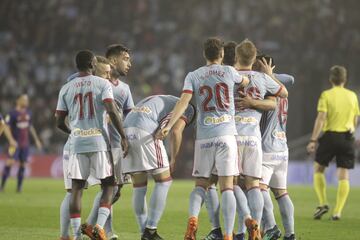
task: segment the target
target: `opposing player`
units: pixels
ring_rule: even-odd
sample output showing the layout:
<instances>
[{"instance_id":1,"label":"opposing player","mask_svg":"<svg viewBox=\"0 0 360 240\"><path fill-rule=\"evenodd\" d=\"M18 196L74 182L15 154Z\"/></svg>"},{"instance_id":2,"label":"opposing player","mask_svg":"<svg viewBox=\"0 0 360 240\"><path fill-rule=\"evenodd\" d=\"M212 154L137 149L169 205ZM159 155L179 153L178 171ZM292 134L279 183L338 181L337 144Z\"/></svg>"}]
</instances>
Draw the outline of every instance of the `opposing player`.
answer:
<instances>
[{"instance_id":1,"label":"opposing player","mask_svg":"<svg viewBox=\"0 0 360 240\"><path fill-rule=\"evenodd\" d=\"M273 212L273 204L268 189L270 187L278 203L285 231L285 240L295 239L294 228L294 208L291 200L287 192L287 177L288 151L286 135L286 130L288 106L288 102L287 98L278 98L276 102L276 108L273 110L269 110L268 103L250 98L243 98L239 105L244 108L251 108L263 111L260 125L262 137L263 160L262 167L262 177L260 185L264 199L264 208L262 220L263 230L265 233L263 239L280 239L281 233L276 224ZM287 87L291 86L294 82L294 77L286 74L277 74L272 72L273 65L272 58L265 59L264 56L257 56L257 64L253 68L254 70L267 73L269 75L274 75L282 83Z\"/></svg>"},{"instance_id":2,"label":"opposing player","mask_svg":"<svg viewBox=\"0 0 360 240\"><path fill-rule=\"evenodd\" d=\"M224 240L232 239L234 220L235 222L236 202L233 192L233 177L239 173L237 163L236 129L234 119L234 97L233 97L234 85L237 83L245 87L248 83L248 79L241 76L233 67L221 65L224 55L223 42L217 38L208 38L204 44L204 56L206 60L206 65L190 73L186 76L182 95L175 107L171 118L168 124L162 129L158 131L157 137L162 138L167 136L169 132L188 106L193 94L195 97L198 115L197 120L197 130L195 146L195 157L194 162L193 175L196 179L195 187L191 194L190 201L188 225L184 240L192 240L196 239L196 232L198 228L198 216L209 184L208 180L212 173L218 173L220 189L222 193L222 210L224 221Z\"/></svg>"},{"instance_id":3,"label":"opposing player","mask_svg":"<svg viewBox=\"0 0 360 240\"><path fill-rule=\"evenodd\" d=\"M1 184L0 191L3 191L8 177L9 177L11 168L15 161L19 161L19 167L17 177L17 192L21 192L24 178L26 162L27 162L29 154L30 143L29 138L29 133L33 137L36 147L40 150L42 149L42 145L40 140L35 129L32 124L32 114L29 108L29 99L27 94L22 94L17 98L16 102L16 106L14 110L10 111L8 115L4 118L11 131L12 138L17 142L17 147L14 147L14 143L11 144L8 151L9 157L4 168L3 173ZM5 132L8 137L8 140L11 141L9 137L9 133Z\"/></svg>"},{"instance_id":4,"label":"opposing player","mask_svg":"<svg viewBox=\"0 0 360 240\"><path fill-rule=\"evenodd\" d=\"M261 222L264 203L262 195L259 186L259 181L262 176L262 157L261 136L259 123L261 118L262 112L254 109L237 109L235 119L238 136L236 137L239 151L239 168L245 179L245 186L247 190L247 195L248 203L250 208L251 216L255 219L257 223ZM242 89L236 89L234 94L238 98L248 96L254 99L263 100L266 93L284 98L288 95L286 88L276 79L271 77L264 73L252 71L252 67L255 62L257 50L254 44L250 40L245 40L236 47L236 67L240 74L245 74L249 77L250 81L249 85Z\"/></svg>"},{"instance_id":5,"label":"opposing player","mask_svg":"<svg viewBox=\"0 0 360 240\"><path fill-rule=\"evenodd\" d=\"M113 195L113 184L114 182L112 160L109 153L110 145L107 130L106 111L117 130L122 136L122 140L121 144L125 155L127 152L127 141L124 134L119 114L113 100L113 95L110 83L106 80L92 75L92 71L96 63L96 59L92 52L84 50L77 53L76 58L76 64L79 71L79 76L64 85L60 91L59 96L56 114L57 127L66 133L71 134L70 147L70 153L68 174L72 181L72 189L70 207L71 224L74 232L75 239L80 239L81 235L80 231L81 217L80 219L81 207L81 201L82 191L85 185L86 180L89 176L91 170L95 177L101 180L103 191L101 202L98 212L97 223L94 228L93 233L95 239L106 239L105 233L103 227L109 214ZM66 125L65 119L68 115L70 128Z\"/></svg>"},{"instance_id":6,"label":"opposing player","mask_svg":"<svg viewBox=\"0 0 360 240\"><path fill-rule=\"evenodd\" d=\"M139 102L128 115L125 120L124 124L126 135L129 140L129 155L122 161L124 173L130 173L132 178L134 190L133 193L133 205L140 230L142 234L141 240L160 240L162 239L157 232L157 226L165 207L167 195L169 189L172 181L170 170L174 170L177 155L181 146L182 138L182 133L185 127L191 123L195 115L195 108L191 105L188 106L185 112L180 119L176 122L171 134L170 145L171 153L170 164L162 140L154 140L154 135L157 129L161 129L171 117L171 112L179 98L169 95L155 95L146 98ZM148 175L149 173L155 181L155 187L152 193L148 212L147 209L146 198Z\"/></svg>"}]
</instances>

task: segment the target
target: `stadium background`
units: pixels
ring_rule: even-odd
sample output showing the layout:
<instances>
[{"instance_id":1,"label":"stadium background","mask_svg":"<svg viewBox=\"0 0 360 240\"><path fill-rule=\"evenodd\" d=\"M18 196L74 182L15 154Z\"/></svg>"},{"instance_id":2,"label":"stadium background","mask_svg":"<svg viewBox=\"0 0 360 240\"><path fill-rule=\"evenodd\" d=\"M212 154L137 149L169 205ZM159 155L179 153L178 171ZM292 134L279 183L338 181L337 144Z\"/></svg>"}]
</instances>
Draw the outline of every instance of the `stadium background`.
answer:
<instances>
[{"instance_id":1,"label":"stadium background","mask_svg":"<svg viewBox=\"0 0 360 240\"><path fill-rule=\"evenodd\" d=\"M321 91L329 87L328 78L328 68L334 64L341 64L347 67L349 75L349 87L359 93L360 83L357 78L360 74L359 62L360 48L360 26L359 3L355 0L342 1L338 0L314 0L292 1L281 0L253 1L227 0L223 1L211 0L190 0L176 1L154 0L108 0L104 1L46 0L31 1L23 0L1 0L0 5L0 112L5 115L14 104L17 95L26 91L30 96L34 125L39 132L44 148L42 152L37 152L34 148L30 175L35 176L50 176L61 177L61 160L53 162L61 153L66 136L55 129L53 116L59 89L68 75L75 71L73 60L74 53L80 49L89 48L102 55L107 45L114 43L123 43L132 49L132 69L125 81L130 85L135 102L150 94L168 94L179 95L185 74L203 64L201 48L203 40L207 37L216 35L228 40L240 41L246 37L254 41L261 51L274 57L276 65L276 72L293 74L296 80L295 86L289 90L289 106L288 134L291 160L301 160L302 162L293 162L291 168L302 169L296 179L311 182L311 161L306 161L305 146L316 115L316 103ZM193 144L193 129L188 129L179 159L184 164L178 164L176 173L177 177L189 177L192 166ZM7 149L2 136L1 143L2 160Z\"/></svg>"}]
</instances>

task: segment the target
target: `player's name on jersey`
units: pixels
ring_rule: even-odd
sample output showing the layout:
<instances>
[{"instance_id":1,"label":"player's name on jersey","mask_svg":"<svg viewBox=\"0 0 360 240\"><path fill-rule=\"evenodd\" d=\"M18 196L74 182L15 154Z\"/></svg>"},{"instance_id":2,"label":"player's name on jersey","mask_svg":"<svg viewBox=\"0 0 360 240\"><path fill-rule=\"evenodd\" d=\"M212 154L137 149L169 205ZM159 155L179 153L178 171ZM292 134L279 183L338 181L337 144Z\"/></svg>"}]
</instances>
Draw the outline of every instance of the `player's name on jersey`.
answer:
<instances>
[{"instance_id":1,"label":"player's name on jersey","mask_svg":"<svg viewBox=\"0 0 360 240\"><path fill-rule=\"evenodd\" d=\"M219 77L223 77L222 78L225 76L225 72L224 71L216 70L210 70L204 73L206 74L199 77L202 79L206 79L210 77L211 75L215 75Z\"/></svg>"},{"instance_id":2,"label":"player's name on jersey","mask_svg":"<svg viewBox=\"0 0 360 240\"><path fill-rule=\"evenodd\" d=\"M278 131L274 130L272 133L273 137L280 140L286 140L286 133L283 131Z\"/></svg>"},{"instance_id":3,"label":"player's name on jersey","mask_svg":"<svg viewBox=\"0 0 360 240\"><path fill-rule=\"evenodd\" d=\"M80 82L75 82L74 86L75 84L75 87L77 87L90 86L92 82L90 81L92 80L84 80Z\"/></svg>"},{"instance_id":4,"label":"player's name on jersey","mask_svg":"<svg viewBox=\"0 0 360 240\"><path fill-rule=\"evenodd\" d=\"M73 136L78 137L86 137L101 136L102 134L102 133L101 129L93 128L88 129L84 130L86 129L80 129L78 128L73 130Z\"/></svg>"},{"instance_id":5,"label":"player's name on jersey","mask_svg":"<svg viewBox=\"0 0 360 240\"><path fill-rule=\"evenodd\" d=\"M134 112L139 112L148 114L152 113L152 112L150 108L146 106L141 106L143 107L133 107L131 111Z\"/></svg>"},{"instance_id":6,"label":"player's name on jersey","mask_svg":"<svg viewBox=\"0 0 360 240\"><path fill-rule=\"evenodd\" d=\"M258 122L256 118L252 117L247 117L235 116L235 122L239 123L248 124L254 124L254 125L258 124Z\"/></svg>"},{"instance_id":7,"label":"player's name on jersey","mask_svg":"<svg viewBox=\"0 0 360 240\"><path fill-rule=\"evenodd\" d=\"M213 117L209 116L205 117L204 122L205 125L219 124L227 122L230 122L232 120L232 116L227 114L223 115L219 117Z\"/></svg>"}]
</instances>

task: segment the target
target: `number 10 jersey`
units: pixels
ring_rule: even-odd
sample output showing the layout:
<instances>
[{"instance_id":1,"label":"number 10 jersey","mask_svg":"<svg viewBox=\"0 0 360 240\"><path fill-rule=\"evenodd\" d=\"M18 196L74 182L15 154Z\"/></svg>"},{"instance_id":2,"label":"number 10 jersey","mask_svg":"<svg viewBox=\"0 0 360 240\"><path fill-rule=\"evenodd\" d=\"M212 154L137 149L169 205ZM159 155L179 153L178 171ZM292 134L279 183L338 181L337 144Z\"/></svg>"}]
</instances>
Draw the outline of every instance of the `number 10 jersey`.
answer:
<instances>
[{"instance_id":1,"label":"number 10 jersey","mask_svg":"<svg viewBox=\"0 0 360 240\"><path fill-rule=\"evenodd\" d=\"M235 83L241 83L243 78L233 67L215 64L212 65L204 66L190 73L186 76L183 89L183 93L190 93L195 96L197 112L197 130L196 139L206 139L220 136L231 135L237 135L234 119L235 112L233 91Z\"/></svg>"},{"instance_id":2,"label":"number 10 jersey","mask_svg":"<svg viewBox=\"0 0 360 240\"><path fill-rule=\"evenodd\" d=\"M56 111L57 114L61 114L68 115L69 123L71 131L71 136L70 151L72 154L77 153L83 153L103 151L109 150L109 139L107 129L107 121L104 102L109 101L113 101L113 93L111 85L108 80L91 75L82 76L80 75L64 85L60 91Z\"/></svg>"}]
</instances>

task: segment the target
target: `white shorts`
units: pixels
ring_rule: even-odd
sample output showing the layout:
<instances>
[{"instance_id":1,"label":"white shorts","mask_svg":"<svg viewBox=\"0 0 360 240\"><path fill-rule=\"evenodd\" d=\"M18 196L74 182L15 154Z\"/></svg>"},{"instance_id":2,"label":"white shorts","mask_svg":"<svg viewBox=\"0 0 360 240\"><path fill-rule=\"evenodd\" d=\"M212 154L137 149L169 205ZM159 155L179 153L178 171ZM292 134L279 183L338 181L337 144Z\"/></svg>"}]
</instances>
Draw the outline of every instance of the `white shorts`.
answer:
<instances>
[{"instance_id":1,"label":"white shorts","mask_svg":"<svg viewBox=\"0 0 360 240\"><path fill-rule=\"evenodd\" d=\"M167 170L169 167L169 163L167 154L162 140L155 140L153 135L141 129L134 127L124 128L129 144L129 150L128 154L122 161L123 173L129 173L149 171L156 169L166 168Z\"/></svg>"},{"instance_id":2,"label":"white shorts","mask_svg":"<svg viewBox=\"0 0 360 240\"><path fill-rule=\"evenodd\" d=\"M236 140L235 136L226 135L228 136L223 136L206 139L200 139L195 141L194 166L192 175L195 177L202 177L209 178L211 174L222 176L234 176L239 174L238 165L238 158Z\"/></svg>"},{"instance_id":3,"label":"white shorts","mask_svg":"<svg viewBox=\"0 0 360 240\"><path fill-rule=\"evenodd\" d=\"M63 174L65 189L68 190L72 189L72 180L73 179L69 178L68 170L69 162L70 155L69 157L70 152L68 151L63 151L63 156L62 160L63 164Z\"/></svg>"},{"instance_id":4,"label":"white shorts","mask_svg":"<svg viewBox=\"0 0 360 240\"><path fill-rule=\"evenodd\" d=\"M261 179L262 175L262 145L261 141L258 137L252 136L236 136L237 143L239 154L239 170L242 175L248 176Z\"/></svg>"},{"instance_id":5,"label":"white shorts","mask_svg":"<svg viewBox=\"0 0 360 240\"><path fill-rule=\"evenodd\" d=\"M114 172L117 184L123 184L124 182L124 176L122 168L122 163L123 153L122 148L112 148L111 151L114 163Z\"/></svg>"},{"instance_id":6,"label":"white shorts","mask_svg":"<svg viewBox=\"0 0 360 240\"><path fill-rule=\"evenodd\" d=\"M102 152L79 153L71 154L69 159L68 174L69 178L74 179L84 180L88 180L89 176L93 176L97 180L104 179L113 175L112 166L110 160L108 151L100 151ZM88 185L91 185L90 181Z\"/></svg>"},{"instance_id":7,"label":"white shorts","mask_svg":"<svg viewBox=\"0 0 360 240\"><path fill-rule=\"evenodd\" d=\"M288 158L288 151L283 151L285 152L271 153L264 153L263 155L262 178L260 182L263 184L270 186L271 188L282 189L286 189L287 187L287 180Z\"/></svg>"}]
</instances>

